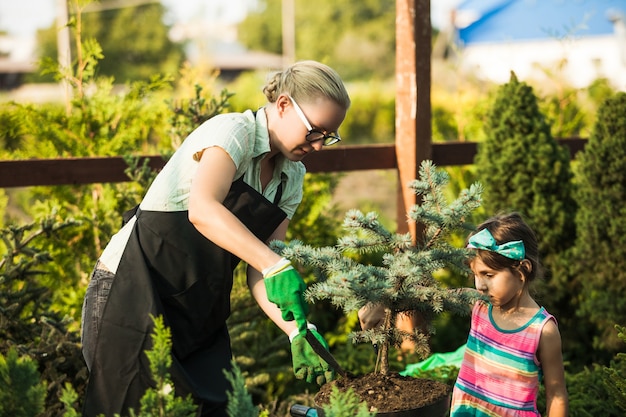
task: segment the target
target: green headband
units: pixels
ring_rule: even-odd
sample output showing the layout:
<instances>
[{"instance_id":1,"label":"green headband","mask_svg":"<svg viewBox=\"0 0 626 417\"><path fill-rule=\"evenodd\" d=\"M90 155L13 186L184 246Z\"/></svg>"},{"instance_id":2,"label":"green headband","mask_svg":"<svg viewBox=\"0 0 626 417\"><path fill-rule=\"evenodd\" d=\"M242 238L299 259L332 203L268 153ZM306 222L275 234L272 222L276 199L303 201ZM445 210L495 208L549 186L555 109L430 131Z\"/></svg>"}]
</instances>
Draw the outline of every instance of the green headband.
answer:
<instances>
[{"instance_id":1,"label":"green headband","mask_svg":"<svg viewBox=\"0 0 626 417\"><path fill-rule=\"evenodd\" d=\"M522 240L508 242L498 245L489 230L485 228L469 238L467 248L486 250L494 252L511 259L518 260L523 260L525 257L525 248Z\"/></svg>"}]
</instances>

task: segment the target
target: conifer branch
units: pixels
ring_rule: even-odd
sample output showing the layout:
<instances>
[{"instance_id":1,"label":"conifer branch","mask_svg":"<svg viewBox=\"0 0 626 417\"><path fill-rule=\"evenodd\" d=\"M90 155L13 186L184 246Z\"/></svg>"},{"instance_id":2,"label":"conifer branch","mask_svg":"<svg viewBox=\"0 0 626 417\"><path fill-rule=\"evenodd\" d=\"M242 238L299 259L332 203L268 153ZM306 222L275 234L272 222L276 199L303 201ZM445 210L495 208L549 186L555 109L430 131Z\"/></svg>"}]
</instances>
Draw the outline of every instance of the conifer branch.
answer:
<instances>
[{"instance_id":1,"label":"conifer branch","mask_svg":"<svg viewBox=\"0 0 626 417\"><path fill-rule=\"evenodd\" d=\"M431 321L438 315L446 311L458 314L469 314L471 304L479 296L473 289L468 292L445 288L435 278L436 272L448 267L461 271L466 269L465 263L469 254L466 249L453 247L448 241L449 235L458 228L466 228L465 222L473 210L480 205L481 185L475 184L461 192L455 200L448 204L444 195L444 190L450 178L445 171L439 170L429 161L424 161L420 168L420 177L409 185L421 200L408 211L408 219L424 225L423 234L414 245L409 234L393 234L380 223L377 212L364 213L353 208L346 213L343 226L347 234L339 238L335 247L314 248L298 241L274 243L274 249L292 261L315 269L319 280L308 288L305 295L309 301L328 300L335 306L347 313L357 311L366 306L374 308L384 308L384 324L379 328L356 331L349 336L354 343L369 342L379 347L379 355L376 366L382 374L389 371L388 355L390 346L399 346L405 339L415 342L415 352L423 358L430 354L429 336L435 332ZM397 315L402 314L420 314L424 325L412 332L402 331L394 327ZM383 261L375 265L360 261L358 255L370 252L381 253Z\"/></svg>"}]
</instances>

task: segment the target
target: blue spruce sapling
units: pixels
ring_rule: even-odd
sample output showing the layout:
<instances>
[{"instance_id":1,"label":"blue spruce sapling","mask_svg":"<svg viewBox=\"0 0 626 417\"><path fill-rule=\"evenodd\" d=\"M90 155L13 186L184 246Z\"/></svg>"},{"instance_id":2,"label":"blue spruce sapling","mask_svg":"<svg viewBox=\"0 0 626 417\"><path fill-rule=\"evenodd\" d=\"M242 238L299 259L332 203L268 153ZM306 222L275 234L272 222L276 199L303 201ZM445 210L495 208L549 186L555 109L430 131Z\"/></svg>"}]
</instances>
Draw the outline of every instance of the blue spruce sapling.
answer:
<instances>
[{"instance_id":1,"label":"blue spruce sapling","mask_svg":"<svg viewBox=\"0 0 626 417\"><path fill-rule=\"evenodd\" d=\"M451 233L463 229L472 211L480 206L482 187L478 182L463 190L451 204L446 201L444 191L450 179L446 171L437 169L431 161L425 161L420 165L419 177L409 185L418 197L419 202L408 211L408 221L417 222L419 232L414 242L410 234L397 234L391 232L381 224L375 211L365 214L357 210L347 211L343 226L348 234L339 238L336 246L315 248L298 241L272 243L276 249L288 259L315 268L320 280L308 287L306 295L309 301L328 299L347 314L365 307L384 308L384 325L377 328L354 332L350 335L354 343L369 342L379 347L378 363L382 374L389 373L389 346L399 346L405 340L412 340L418 357L425 358L430 354L429 337L435 332L431 322L435 316L446 311L455 314L469 315L471 306L478 296L477 291L445 288L435 279L434 274L444 268L467 271L466 261L469 254L467 249L454 247L449 243ZM412 332L402 331L394 326L397 315L402 314L419 314L424 324ZM359 252L377 252L383 254L382 265L363 264L357 261L353 255Z\"/></svg>"}]
</instances>

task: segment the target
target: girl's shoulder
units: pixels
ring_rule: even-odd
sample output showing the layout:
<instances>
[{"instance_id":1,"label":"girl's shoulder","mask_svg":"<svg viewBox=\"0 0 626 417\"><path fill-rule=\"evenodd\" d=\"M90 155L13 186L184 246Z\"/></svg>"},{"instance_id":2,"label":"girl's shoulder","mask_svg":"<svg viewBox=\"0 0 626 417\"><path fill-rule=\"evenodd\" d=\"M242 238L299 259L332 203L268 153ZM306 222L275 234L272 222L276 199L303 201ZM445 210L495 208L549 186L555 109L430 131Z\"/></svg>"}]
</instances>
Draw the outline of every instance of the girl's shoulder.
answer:
<instances>
[{"instance_id":1,"label":"girl's shoulder","mask_svg":"<svg viewBox=\"0 0 626 417\"><path fill-rule=\"evenodd\" d=\"M488 313L490 306L490 305L487 301L480 299L478 299L475 303L472 309L472 313L474 314L478 314L482 312L484 314Z\"/></svg>"}]
</instances>

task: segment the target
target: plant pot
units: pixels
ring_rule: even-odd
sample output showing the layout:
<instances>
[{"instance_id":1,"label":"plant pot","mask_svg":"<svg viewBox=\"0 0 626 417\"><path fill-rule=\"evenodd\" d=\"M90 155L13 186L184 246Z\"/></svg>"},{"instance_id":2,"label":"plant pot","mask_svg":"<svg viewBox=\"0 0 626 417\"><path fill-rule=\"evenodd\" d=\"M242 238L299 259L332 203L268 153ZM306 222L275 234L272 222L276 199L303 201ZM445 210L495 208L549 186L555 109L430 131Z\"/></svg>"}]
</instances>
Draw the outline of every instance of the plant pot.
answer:
<instances>
[{"instance_id":1,"label":"plant pot","mask_svg":"<svg viewBox=\"0 0 626 417\"><path fill-rule=\"evenodd\" d=\"M362 401L366 401L370 408L378 410L376 415L382 417L445 417L449 410L451 395L451 390L449 386L439 381L402 376L396 373L392 373L388 375L370 374L359 377L338 379L322 386L315 398L316 408L319 417L325 417L322 404L328 404L333 385L343 392L352 389Z\"/></svg>"},{"instance_id":2,"label":"plant pot","mask_svg":"<svg viewBox=\"0 0 626 417\"><path fill-rule=\"evenodd\" d=\"M436 402L427 406L399 411L389 412L377 412L375 417L442 417L447 416L450 406L451 395L447 395ZM317 417L326 417L323 409L319 407L315 407L317 412Z\"/></svg>"}]
</instances>

